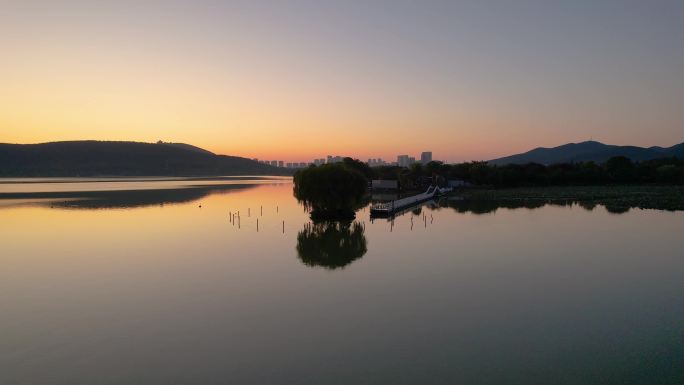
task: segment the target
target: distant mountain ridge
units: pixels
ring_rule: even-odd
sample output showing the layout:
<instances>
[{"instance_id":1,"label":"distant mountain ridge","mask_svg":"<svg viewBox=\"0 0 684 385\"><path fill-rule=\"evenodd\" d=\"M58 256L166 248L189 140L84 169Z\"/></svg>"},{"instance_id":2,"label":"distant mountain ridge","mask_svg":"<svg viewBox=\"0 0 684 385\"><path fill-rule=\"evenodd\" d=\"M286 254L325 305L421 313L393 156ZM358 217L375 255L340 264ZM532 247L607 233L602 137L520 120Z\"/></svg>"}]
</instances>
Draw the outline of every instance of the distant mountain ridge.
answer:
<instances>
[{"instance_id":1,"label":"distant mountain ridge","mask_svg":"<svg viewBox=\"0 0 684 385\"><path fill-rule=\"evenodd\" d=\"M198 147L182 143L151 143L116 141L63 141L37 144L10 144L0 143L0 177L89 176L208 176L231 175L287 175L292 172L284 168L273 167L247 158L214 154Z\"/></svg>"},{"instance_id":2,"label":"distant mountain ridge","mask_svg":"<svg viewBox=\"0 0 684 385\"><path fill-rule=\"evenodd\" d=\"M543 164L572 163L592 161L602 163L615 156L624 156L629 158L634 161L643 161L653 159L669 157L677 157L684 158L684 143L682 143L666 148L656 146L647 148L635 146L624 146L610 145L595 141L587 141L578 143L571 143L551 148L539 147L524 153L504 157L495 159L489 161L490 164L498 165L515 164L538 163Z\"/></svg>"}]
</instances>

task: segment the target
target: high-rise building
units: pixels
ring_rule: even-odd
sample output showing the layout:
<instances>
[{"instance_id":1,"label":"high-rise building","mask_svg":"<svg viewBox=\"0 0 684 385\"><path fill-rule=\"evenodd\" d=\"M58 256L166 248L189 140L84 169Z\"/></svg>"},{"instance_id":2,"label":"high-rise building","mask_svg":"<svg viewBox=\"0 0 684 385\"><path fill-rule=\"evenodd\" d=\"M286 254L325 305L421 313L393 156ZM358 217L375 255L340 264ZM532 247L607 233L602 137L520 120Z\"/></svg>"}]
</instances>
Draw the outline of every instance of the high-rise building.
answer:
<instances>
[{"instance_id":1,"label":"high-rise building","mask_svg":"<svg viewBox=\"0 0 684 385\"><path fill-rule=\"evenodd\" d=\"M432 152L430 151L426 151L421 153L421 163L424 165L432 161Z\"/></svg>"},{"instance_id":2,"label":"high-rise building","mask_svg":"<svg viewBox=\"0 0 684 385\"><path fill-rule=\"evenodd\" d=\"M410 163L409 162L410 160L408 155L398 155L397 158L397 165L401 167L408 167Z\"/></svg>"},{"instance_id":3,"label":"high-rise building","mask_svg":"<svg viewBox=\"0 0 684 385\"><path fill-rule=\"evenodd\" d=\"M270 161L270 165L276 167L277 167L278 163L279 162L275 160L271 160L273 161Z\"/></svg>"},{"instance_id":4,"label":"high-rise building","mask_svg":"<svg viewBox=\"0 0 684 385\"><path fill-rule=\"evenodd\" d=\"M284 161L280 160L282 161L278 161L278 167L282 167L280 168L284 167Z\"/></svg>"}]
</instances>

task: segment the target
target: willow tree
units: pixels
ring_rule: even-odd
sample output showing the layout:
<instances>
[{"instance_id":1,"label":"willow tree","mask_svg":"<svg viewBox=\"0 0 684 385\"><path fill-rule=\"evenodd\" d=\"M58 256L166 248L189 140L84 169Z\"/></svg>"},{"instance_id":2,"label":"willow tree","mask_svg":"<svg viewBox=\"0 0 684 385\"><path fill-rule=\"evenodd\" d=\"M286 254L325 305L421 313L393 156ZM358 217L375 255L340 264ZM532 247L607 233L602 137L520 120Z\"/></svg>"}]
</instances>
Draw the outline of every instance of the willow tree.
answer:
<instances>
[{"instance_id":1,"label":"willow tree","mask_svg":"<svg viewBox=\"0 0 684 385\"><path fill-rule=\"evenodd\" d=\"M311 211L312 218L329 219L347 219L355 217L354 210L362 204L367 190L368 181L364 175L357 170L342 163L313 166L296 172L294 176L294 195L305 207Z\"/></svg>"}]
</instances>

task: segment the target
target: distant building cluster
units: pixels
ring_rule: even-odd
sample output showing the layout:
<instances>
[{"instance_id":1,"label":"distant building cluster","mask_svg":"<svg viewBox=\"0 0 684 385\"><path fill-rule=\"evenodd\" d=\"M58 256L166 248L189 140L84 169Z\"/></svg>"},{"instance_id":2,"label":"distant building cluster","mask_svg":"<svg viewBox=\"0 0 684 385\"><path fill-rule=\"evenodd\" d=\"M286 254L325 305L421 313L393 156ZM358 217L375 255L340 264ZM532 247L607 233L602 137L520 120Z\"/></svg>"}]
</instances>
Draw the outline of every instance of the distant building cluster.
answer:
<instances>
[{"instance_id":1,"label":"distant building cluster","mask_svg":"<svg viewBox=\"0 0 684 385\"><path fill-rule=\"evenodd\" d=\"M416 158L408 155L398 155L396 162L389 163L380 158L372 158L367 161L368 165L372 167L378 166L389 165L404 167L408 167L413 164L418 162ZM426 151L421 153L420 160L419 162L424 165L432 161L432 151Z\"/></svg>"},{"instance_id":2,"label":"distant building cluster","mask_svg":"<svg viewBox=\"0 0 684 385\"><path fill-rule=\"evenodd\" d=\"M334 156L328 155L327 158L317 158L312 161L308 162L287 162L280 160L260 160L257 158L253 158L252 160L257 162L275 167L296 168L304 168L310 165L316 165L316 166L328 163L335 163L343 161L344 157L338 156Z\"/></svg>"},{"instance_id":3,"label":"distant building cluster","mask_svg":"<svg viewBox=\"0 0 684 385\"><path fill-rule=\"evenodd\" d=\"M304 168L313 165L319 166L320 165L342 162L345 157L328 155L326 158L317 158L309 162L285 162L281 160L260 160L257 158L253 158L252 160L275 167L296 168ZM367 164L372 167L389 165L407 167L417 162L417 159L408 155L397 155L397 161L389 163L380 158L372 158L368 159ZM421 153L419 162L424 165L432 161L432 151L426 151Z\"/></svg>"},{"instance_id":4,"label":"distant building cluster","mask_svg":"<svg viewBox=\"0 0 684 385\"><path fill-rule=\"evenodd\" d=\"M293 168L303 168L308 166L308 163L304 162L299 163L297 162L286 162L282 160L259 160L258 158L254 158L251 160L258 162L262 164L271 165L269 166L284 168L282 167Z\"/></svg>"},{"instance_id":5,"label":"distant building cluster","mask_svg":"<svg viewBox=\"0 0 684 385\"><path fill-rule=\"evenodd\" d=\"M388 163L382 159L380 158L370 158L369 160L368 158L367 164L372 167L388 165Z\"/></svg>"}]
</instances>

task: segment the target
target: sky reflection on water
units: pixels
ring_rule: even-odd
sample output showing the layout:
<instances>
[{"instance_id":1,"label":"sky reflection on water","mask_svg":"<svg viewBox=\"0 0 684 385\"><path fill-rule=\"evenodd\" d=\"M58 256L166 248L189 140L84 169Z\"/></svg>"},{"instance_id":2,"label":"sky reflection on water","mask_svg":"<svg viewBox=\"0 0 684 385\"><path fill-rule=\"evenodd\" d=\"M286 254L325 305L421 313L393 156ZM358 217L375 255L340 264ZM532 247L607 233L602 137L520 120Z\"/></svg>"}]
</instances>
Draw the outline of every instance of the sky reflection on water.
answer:
<instances>
[{"instance_id":1,"label":"sky reflection on water","mask_svg":"<svg viewBox=\"0 0 684 385\"><path fill-rule=\"evenodd\" d=\"M457 200L426 204L392 220L370 220L367 208L351 224L313 224L292 196L289 182L253 185L243 181L235 186L177 190L81 198L63 204L45 201L0 205L2 248L0 276L0 384L34 383L143 384L193 383L298 384L398 383L541 384L679 383L683 382L684 262L681 257L683 212L633 209L617 216L599 205L590 211L578 205L536 205L532 208L480 203L471 207ZM240 211L239 224L229 218Z\"/></svg>"}]
</instances>

